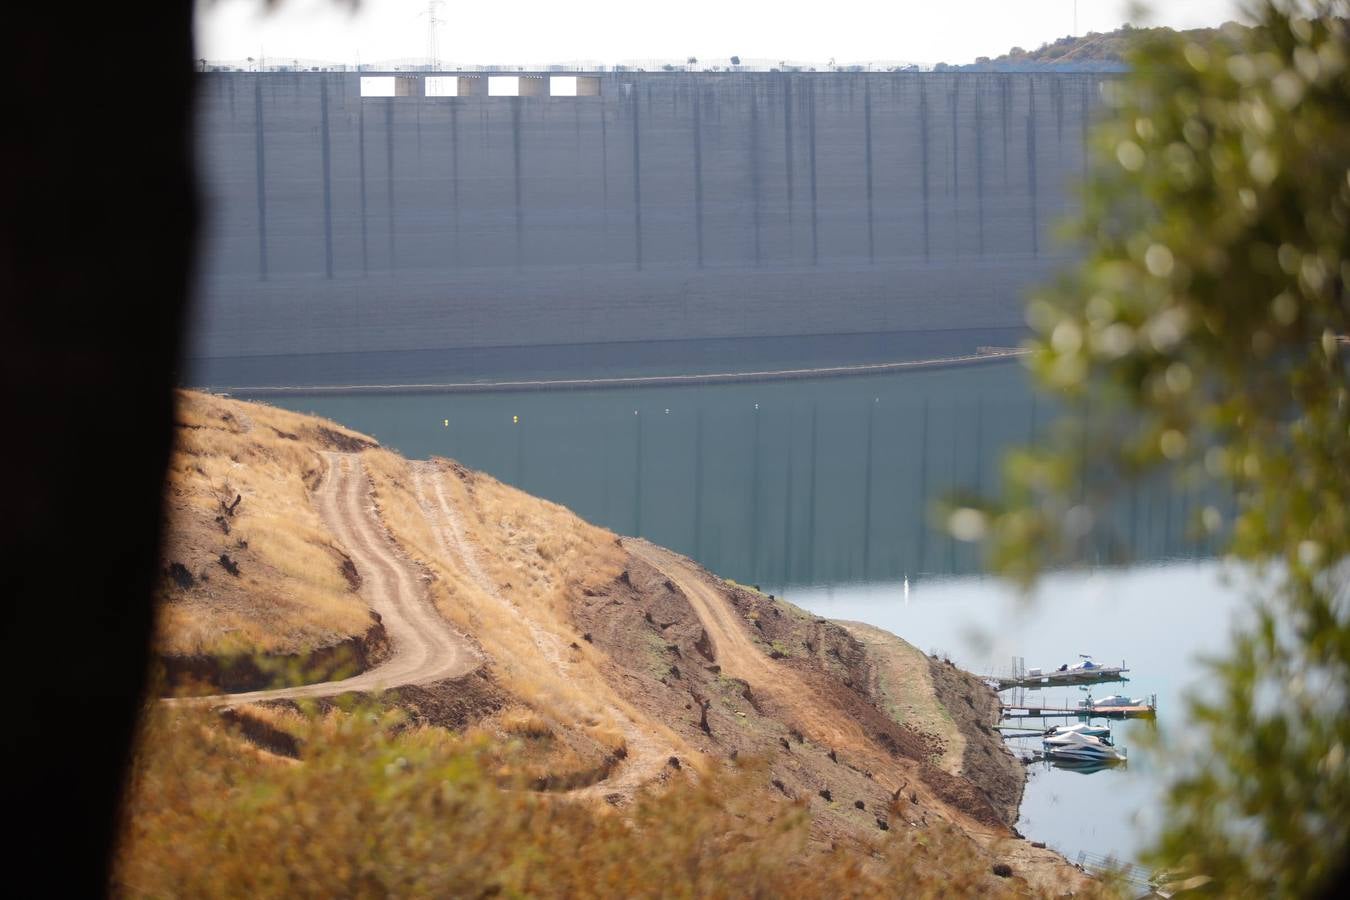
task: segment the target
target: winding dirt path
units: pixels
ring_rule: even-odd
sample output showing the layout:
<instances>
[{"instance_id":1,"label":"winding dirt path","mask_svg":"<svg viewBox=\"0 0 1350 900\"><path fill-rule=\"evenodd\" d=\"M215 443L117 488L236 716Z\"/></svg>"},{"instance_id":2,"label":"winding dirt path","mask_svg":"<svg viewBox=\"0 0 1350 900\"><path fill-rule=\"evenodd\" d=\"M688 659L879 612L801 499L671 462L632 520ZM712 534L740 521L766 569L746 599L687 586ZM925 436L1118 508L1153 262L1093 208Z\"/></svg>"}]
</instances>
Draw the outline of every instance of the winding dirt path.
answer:
<instances>
[{"instance_id":1,"label":"winding dirt path","mask_svg":"<svg viewBox=\"0 0 1350 900\"><path fill-rule=\"evenodd\" d=\"M864 757L877 757L878 752L861 727L827 702L788 667L772 660L752 639L746 627L728 606L720 591L709 584L707 576L688 560L646 541L624 538L625 548L663 573L679 587L693 608L712 643L715 659L725 674L748 681L755 693L771 700L781 711L785 719L816 743L839 750L850 749Z\"/></svg>"},{"instance_id":2,"label":"winding dirt path","mask_svg":"<svg viewBox=\"0 0 1350 900\"><path fill-rule=\"evenodd\" d=\"M460 511L447 497L444 487L444 472L433 462L413 462L411 466L413 486L422 510L444 551L461 562L465 570L478 587L525 625L541 655L550 662L560 679L573 677L574 666L569 662L561 636L537 623L515 603L505 596L479 563L476 549L467 537ZM624 736L626 757L606 778L592 785L566 792L570 796L603 798L615 794L629 795L658 776L676 750L652 736L650 730L637 722L622 709L613 704L605 704L605 709Z\"/></svg>"},{"instance_id":3,"label":"winding dirt path","mask_svg":"<svg viewBox=\"0 0 1350 900\"><path fill-rule=\"evenodd\" d=\"M402 555L385 530L374 509L369 481L358 454L324 453L328 471L312 499L322 519L352 559L362 577L361 594L380 617L392 647L392 655L384 663L351 678L286 688L192 698L173 698L169 702L187 703L254 702L285 699L326 697L349 692L365 692L457 678L475 670L482 660L470 642L444 621L425 594L419 572Z\"/></svg>"}]
</instances>

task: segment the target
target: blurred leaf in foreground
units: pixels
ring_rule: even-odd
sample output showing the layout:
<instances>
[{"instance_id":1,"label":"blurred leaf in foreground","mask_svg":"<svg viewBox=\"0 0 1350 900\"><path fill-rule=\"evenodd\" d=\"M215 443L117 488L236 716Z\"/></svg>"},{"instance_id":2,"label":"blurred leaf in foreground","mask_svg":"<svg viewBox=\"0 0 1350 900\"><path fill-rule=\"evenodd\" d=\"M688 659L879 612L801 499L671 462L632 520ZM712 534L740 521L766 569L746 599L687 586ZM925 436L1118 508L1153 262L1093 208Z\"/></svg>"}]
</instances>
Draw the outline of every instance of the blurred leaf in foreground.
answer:
<instances>
[{"instance_id":1,"label":"blurred leaf in foreground","mask_svg":"<svg viewBox=\"0 0 1350 900\"><path fill-rule=\"evenodd\" d=\"M1310 896L1332 890L1350 854L1350 404L1347 375L1350 263L1350 37L1344 0L1311 4L1267 3L1252 10L1253 28L1226 27L1205 43L1151 32L1133 51L1130 74L1109 84L1109 115L1098 131L1083 211L1074 232L1085 261L1030 303L1034 375L1067 410L1046 446L1009 459L1003 502L955 510L949 523L966 536L985 539L997 569L1027 584L1048 566L1108 555L1119 545L1104 514L1114 493L1142 478L1167 476L1214 499L1195 511L1192 533L1222 538L1231 557L1258 571L1267 589L1213 671L1216 688L1188 710L1203 739L1202 755L1182 758L1153 862L1212 880L1208 889L1227 896Z\"/></svg>"}]
</instances>

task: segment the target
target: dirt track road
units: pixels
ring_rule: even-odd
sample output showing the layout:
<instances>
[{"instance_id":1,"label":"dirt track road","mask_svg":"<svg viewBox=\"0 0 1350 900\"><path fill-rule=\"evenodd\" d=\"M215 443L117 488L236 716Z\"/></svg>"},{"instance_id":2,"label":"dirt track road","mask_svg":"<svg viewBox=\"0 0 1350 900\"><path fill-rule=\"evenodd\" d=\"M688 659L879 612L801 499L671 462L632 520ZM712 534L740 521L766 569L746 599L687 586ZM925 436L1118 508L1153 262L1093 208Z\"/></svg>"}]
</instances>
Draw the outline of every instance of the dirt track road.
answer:
<instances>
[{"instance_id":1,"label":"dirt track road","mask_svg":"<svg viewBox=\"0 0 1350 900\"><path fill-rule=\"evenodd\" d=\"M712 643L716 661L727 675L745 680L759 696L767 698L780 710L783 717L816 743L839 750L849 749L869 759L884 759L858 724L840 713L789 668L769 658L750 636L749 631L706 575L688 560L646 541L625 538L623 543L628 550L662 572L676 584L688 599ZM878 783L887 784L882 765L877 765Z\"/></svg>"},{"instance_id":2,"label":"dirt track road","mask_svg":"<svg viewBox=\"0 0 1350 900\"><path fill-rule=\"evenodd\" d=\"M499 603L526 626L540 654L552 664L559 678L574 678L573 665L568 661L564 642L556 632L540 625L503 594L479 563L476 549L466 536L462 515L444 491L444 471L431 462L416 462L412 464L413 484L421 507L446 554L459 560L470 577L483 592ZM651 729L635 722L629 714L613 703L606 703L605 711L624 735L627 757L608 777L595 784L568 792L571 796L603 798L615 794L629 795L661 774L669 757L677 753L676 749L650 734Z\"/></svg>"},{"instance_id":3,"label":"dirt track road","mask_svg":"<svg viewBox=\"0 0 1350 900\"><path fill-rule=\"evenodd\" d=\"M352 559L362 577L361 595L381 618L392 647L392 655L383 664L351 678L287 688L172 700L181 703L234 703L331 696L349 692L364 692L456 678L474 671L482 662L477 651L438 614L425 594L419 573L400 553L376 516L368 480L358 454L324 453L328 471L312 500L325 524Z\"/></svg>"}]
</instances>

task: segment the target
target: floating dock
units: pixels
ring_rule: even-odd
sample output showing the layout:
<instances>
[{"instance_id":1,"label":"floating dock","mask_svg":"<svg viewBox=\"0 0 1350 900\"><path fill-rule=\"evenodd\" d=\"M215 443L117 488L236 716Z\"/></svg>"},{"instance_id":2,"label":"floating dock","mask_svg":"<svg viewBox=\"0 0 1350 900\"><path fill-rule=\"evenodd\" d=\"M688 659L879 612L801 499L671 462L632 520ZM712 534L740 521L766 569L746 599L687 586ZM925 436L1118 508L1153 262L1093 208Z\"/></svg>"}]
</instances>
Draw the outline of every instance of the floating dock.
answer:
<instances>
[{"instance_id":1,"label":"floating dock","mask_svg":"<svg viewBox=\"0 0 1350 900\"><path fill-rule=\"evenodd\" d=\"M1023 657L1013 657L1011 675L986 675L982 679L1000 691L1016 688L1032 688L1052 686L1075 686L1128 681L1124 674L1130 671L1123 660L1119 666L1094 664L1090 656L1082 655L1088 663L1046 671L1038 668L1027 669Z\"/></svg>"},{"instance_id":2,"label":"floating dock","mask_svg":"<svg viewBox=\"0 0 1350 900\"><path fill-rule=\"evenodd\" d=\"M1085 671L1081 670L1064 672L1058 671L1036 675L988 676L983 679L990 684L996 684L999 691L1020 687L1031 688L1057 686L1075 686L1130 681L1124 674L1129 669L1122 667L1103 667L1102 671Z\"/></svg>"},{"instance_id":3,"label":"floating dock","mask_svg":"<svg viewBox=\"0 0 1350 900\"><path fill-rule=\"evenodd\" d=\"M1030 704L1024 704L1017 706L1004 706L1002 714L1004 719L1062 717L1127 719L1136 718L1154 718L1156 714L1156 700L1144 705L1097 707L1053 707Z\"/></svg>"}]
</instances>

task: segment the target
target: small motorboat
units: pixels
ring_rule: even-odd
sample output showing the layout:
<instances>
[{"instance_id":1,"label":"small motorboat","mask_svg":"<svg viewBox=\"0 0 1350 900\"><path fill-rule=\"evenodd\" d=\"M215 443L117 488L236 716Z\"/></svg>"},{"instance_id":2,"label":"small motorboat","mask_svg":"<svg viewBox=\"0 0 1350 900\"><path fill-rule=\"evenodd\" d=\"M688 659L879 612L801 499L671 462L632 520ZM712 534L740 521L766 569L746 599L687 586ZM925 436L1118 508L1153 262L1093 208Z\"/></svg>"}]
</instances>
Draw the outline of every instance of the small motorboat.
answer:
<instances>
[{"instance_id":1,"label":"small motorboat","mask_svg":"<svg viewBox=\"0 0 1350 900\"><path fill-rule=\"evenodd\" d=\"M1113 694L1096 700L1090 696L1078 703L1078 708L1093 710L1127 707L1144 707L1149 705L1147 698L1131 698L1125 695Z\"/></svg>"},{"instance_id":2,"label":"small motorboat","mask_svg":"<svg viewBox=\"0 0 1350 900\"><path fill-rule=\"evenodd\" d=\"M1108 744L1111 743L1111 730L1109 726L1087 724L1089 723L1078 723L1070 725L1060 725L1052 727L1044 733L1045 737L1074 733L1096 738Z\"/></svg>"},{"instance_id":3,"label":"small motorboat","mask_svg":"<svg viewBox=\"0 0 1350 900\"><path fill-rule=\"evenodd\" d=\"M1065 760L1125 760L1125 751L1116 748L1098 738L1076 732L1067 732L1044 738L1042 743L1044 756L1050 759Z\"/></svg>"},{"instance_id":4,"label":"small motorboat","mask_svg":"<svg viewBox=\"0 0 1350 900\"><path fill-rule=\"evenodd\" d=\"M1033 676L1041 676L1059 680L1094 680L1117 676L1129 671L1123 664L1117 666L1097 664L1089 654L1079 654L1080 661L1072 664L1067 663L1047 672L1040 669L1031 669L1028 674Z\"/></svg>"}]
</instances>

